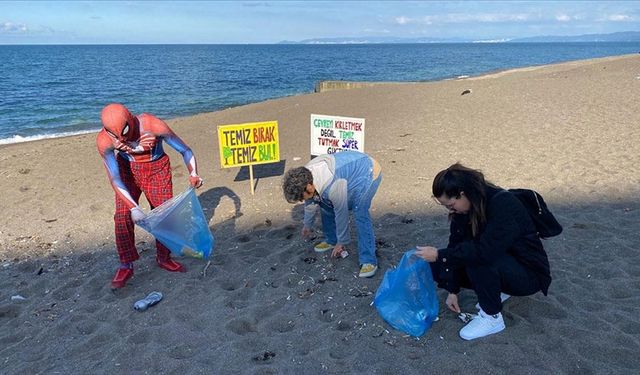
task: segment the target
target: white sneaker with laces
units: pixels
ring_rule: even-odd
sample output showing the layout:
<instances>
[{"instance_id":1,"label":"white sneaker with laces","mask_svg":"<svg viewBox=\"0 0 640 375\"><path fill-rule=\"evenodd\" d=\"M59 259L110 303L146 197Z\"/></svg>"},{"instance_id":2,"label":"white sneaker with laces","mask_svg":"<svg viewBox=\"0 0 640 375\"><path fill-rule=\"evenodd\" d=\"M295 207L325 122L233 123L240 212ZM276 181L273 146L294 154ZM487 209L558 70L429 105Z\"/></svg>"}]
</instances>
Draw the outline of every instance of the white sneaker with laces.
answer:
<instances>
[{"instance_id":1,"label":"white sneaker with laces","mask_svg":"<svg viewBox=\"0 0 640 375\"><path fill-rule=\"evenodd\" d=\"M502 293L500 294L501 302L503 303L512 296L504 293ZM478 310L482 309L481 308L479 304L480 303L476 303L475 308Z\"/></svg>"},{"instance_id":2,"label":"white sneaker with laces","mask_svg":"<svg viewBox=\"0 0 640 375\"><path fill-rule=\"evenodd\" d=\"M471 340L493 334L497 333L505 329L504 321L501 313L493 315L487 315L481 308L478 315L471 320L467 325L460 330L459 334L462 339L467 340Z\"/></svg>"}]
</instances>

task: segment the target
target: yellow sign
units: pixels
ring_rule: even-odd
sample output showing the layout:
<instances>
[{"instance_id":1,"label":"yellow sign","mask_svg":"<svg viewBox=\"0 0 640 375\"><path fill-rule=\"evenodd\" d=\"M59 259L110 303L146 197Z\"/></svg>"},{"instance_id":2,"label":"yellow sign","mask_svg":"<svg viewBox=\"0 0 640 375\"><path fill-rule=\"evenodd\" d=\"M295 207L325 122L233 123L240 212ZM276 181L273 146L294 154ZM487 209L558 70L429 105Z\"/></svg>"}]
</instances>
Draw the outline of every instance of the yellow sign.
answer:
<instances>
[{"instance_id":1,"label":"yellow sign","mask_svg":"<svg viewBox=\"0 0 640 375\"><path fill-rule=\"evenodd\" d=\"M278 125L277 121L271 121L269 122L261 122L230 125L218 126L218 132L220 156L221 164L222 168L227 168L258 164L271 163L280 161L279 148Z\"/></svg>"}]
</instances>

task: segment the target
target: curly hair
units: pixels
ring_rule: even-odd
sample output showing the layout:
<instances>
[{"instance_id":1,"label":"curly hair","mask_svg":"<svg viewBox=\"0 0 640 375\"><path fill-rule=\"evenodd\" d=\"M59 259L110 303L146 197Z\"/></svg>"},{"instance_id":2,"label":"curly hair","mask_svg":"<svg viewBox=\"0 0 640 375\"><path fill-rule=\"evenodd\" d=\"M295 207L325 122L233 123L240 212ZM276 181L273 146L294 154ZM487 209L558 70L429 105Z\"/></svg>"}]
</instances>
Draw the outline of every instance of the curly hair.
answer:
<instances>
[{"instance_id":1,"label":"curly hair","mask_svg":"<svg viewBox=\"0 0 640 375\"><path fill-rule=\"evenodd\" d=\"M304 200L303 194L306 190L307 185L313 183L313 177L310 170L304 167L297 167L287 171L283 179L283 191L285 199L290 203L300 202Z\"/></svg>"}]
</instances>

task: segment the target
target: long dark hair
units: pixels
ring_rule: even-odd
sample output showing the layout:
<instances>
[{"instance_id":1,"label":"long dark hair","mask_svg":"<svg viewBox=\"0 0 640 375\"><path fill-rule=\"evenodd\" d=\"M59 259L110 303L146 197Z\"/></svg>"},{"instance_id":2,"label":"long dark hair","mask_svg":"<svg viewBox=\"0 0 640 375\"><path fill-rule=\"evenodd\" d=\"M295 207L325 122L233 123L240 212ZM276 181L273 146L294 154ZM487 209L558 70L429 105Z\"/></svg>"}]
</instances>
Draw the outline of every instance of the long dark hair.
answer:
<instances>
[{"instance_id":1,"label":"long dark hair","mask_svg":"<svg viewBox=\"0 0 640 375\"><path fill-rule=\"evenodd\" d=\"M441 171L435 176L432 187L433 196L437 198L445 195L449 198L460 198L462 191L471 204L469 214L472 230L472 235L475 237L486 222L486 186L496 187L491 182L487 181L481 171L466 167L459 163L455 163L446 169Z\"/></svg>"}]
</instances>

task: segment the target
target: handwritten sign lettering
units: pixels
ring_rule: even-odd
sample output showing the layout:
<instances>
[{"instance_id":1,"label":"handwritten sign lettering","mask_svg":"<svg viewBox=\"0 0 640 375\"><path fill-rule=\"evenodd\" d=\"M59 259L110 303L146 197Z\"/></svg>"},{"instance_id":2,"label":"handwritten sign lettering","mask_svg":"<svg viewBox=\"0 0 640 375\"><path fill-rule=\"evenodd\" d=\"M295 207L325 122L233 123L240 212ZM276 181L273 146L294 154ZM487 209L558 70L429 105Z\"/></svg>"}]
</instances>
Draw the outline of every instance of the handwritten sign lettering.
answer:
<instances>
[{"instance_id":1,"label":"handwritten sign lettering","mask_svg":"<svg viewBox=\"0 0 640 375\"><path fill-rule=\"evenodd\" d=\"M364 152L364 139L365 119L312 114L310 123L311 125L311 155L315 155L330 154L346 150L350 150Z\"/></svg>"},{"instance_id":2,"label":"handwritten sign lettering","mask_svg":"<svg viewBox=\"0 0 640 375\"><path fill-rule=\"evenodd\" d=\"M280 160L279 148L278 127L277 121L252 123L218 126L218 136L221 164L222 168L226 168L237 167L247 165L277 162Z\"/></svg>"}]
</instances>

